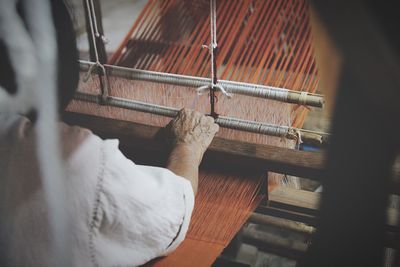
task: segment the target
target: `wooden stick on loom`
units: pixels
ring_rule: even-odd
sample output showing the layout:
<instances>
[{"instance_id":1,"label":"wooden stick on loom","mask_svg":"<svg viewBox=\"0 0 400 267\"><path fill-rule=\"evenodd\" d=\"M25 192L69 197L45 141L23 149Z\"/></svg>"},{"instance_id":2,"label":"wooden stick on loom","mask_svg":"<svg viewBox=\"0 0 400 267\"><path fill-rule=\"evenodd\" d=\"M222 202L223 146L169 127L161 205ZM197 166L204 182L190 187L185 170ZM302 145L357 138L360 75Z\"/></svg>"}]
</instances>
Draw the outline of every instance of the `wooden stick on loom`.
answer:
<instances>
[{"instance_id":1,"label":"wooden stick on loom","mask_svg":"<svg viewBox=\"0 0 400 267\"><path fill-rule=\"evenodd\" d=\"M219 83L225 88L228 93L263 98L288 103L323 108L324 100L322 95L309 93L303 94L301 92L282 88L263 85L240 82L236 82L227 80L218 80ZM112 65L104 64L104 66L109 76L119 77L132 80L138 80L154 82L175 85L191 87L196 88L204 86L211 83L211 79L207 78L182 75L136 69L129 68ZM93 62L80 60L80 70L86 72L97 63Z\"/></svg>"},{"instance_id":2,"label":"wooden stick on loom","mask_svg":"<svg viewBox=\"0 0 400 267\"><path fill-rule=\"evenodd\" d=\"M319 132L307 131L300 129L263 123L222 116L217 116L214 121L221 126L221 127L255 133L291 139L296 140L304 136L303 132L315 134L319 136L327 138L328 134ZM76 92L75 99L77 100L117 107L139 111L173 118L176 117L179 110L175 108L166 107L142 102L115 97L107 97L105 101L102 101L101 95L94 95L80 92Z\"/></svg>"}]
</instances>

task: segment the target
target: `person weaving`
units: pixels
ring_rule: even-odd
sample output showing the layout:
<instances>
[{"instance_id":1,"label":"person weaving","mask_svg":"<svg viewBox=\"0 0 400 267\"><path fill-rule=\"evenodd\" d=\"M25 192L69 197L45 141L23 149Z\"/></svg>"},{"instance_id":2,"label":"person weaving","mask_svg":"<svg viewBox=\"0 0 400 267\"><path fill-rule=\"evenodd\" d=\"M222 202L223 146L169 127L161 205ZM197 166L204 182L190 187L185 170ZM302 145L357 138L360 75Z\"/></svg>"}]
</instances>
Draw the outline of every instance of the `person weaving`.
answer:
<instances>
[{"instance_id":1,"label":"person weaving","mask_svg":"<svg viewBox=\"0 0 400 267\"><path fill-rule=\"evenodd\" d=\"M76 266L136 266L141 265L157 257L165 255L175 250L184 239L188 228L198 184L198 167L206 150L219 128L212 118L184 108L179 114L167 127L171 150L166 168L137 165L125 157L118 148L118 140L103 140L86 129L60 123L59 127L66 173L65 189L67 193L68 214L72 219L69 236L72 246L72 263ZM0 258L1 266L54 266L55 260L51 254L50 233L43 187L36 156L35 138L36 132L34 111L25 116L0 114L0 188L5 192L0 198ZM66 107L73 96L77 86L79 73L76 46L72 22L62 1L52 1L53 17L57 34L58 54L58 85L61 111ZM18 89L13 78L14 72L2 40L0 40L0 85L11 94Z\"/></svg>"}]
</instances>

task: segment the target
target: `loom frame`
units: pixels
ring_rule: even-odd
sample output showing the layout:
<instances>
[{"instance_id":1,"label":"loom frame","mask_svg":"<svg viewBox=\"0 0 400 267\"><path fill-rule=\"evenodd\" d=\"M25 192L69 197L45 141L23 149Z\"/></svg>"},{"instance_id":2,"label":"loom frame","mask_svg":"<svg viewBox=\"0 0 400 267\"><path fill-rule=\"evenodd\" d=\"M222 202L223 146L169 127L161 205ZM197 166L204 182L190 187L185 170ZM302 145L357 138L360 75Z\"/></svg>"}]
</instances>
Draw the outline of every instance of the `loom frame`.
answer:
<instances>
[{"instance_id":1,"label":"loom frame","mask_svg":"<svg viewBox=\"0 0 400 267\"><path fill-rule=\"evenodd\" d=\"M237 162L239 167L244 165L248 168L267 168L272 171L283 172L299 176L306 176L319 181L323 178L324 160L324 154L314 152L306 155L310 158L300 156L305 156L304 152L294 150L290 152L286 149L274 148L265 146L261 149L266 151L271 155L254 153L260 150L260 145L240 144L244 150L238 151L224 150L224 141L216 138L206 155L206 162L217 155L224 155L223 160L233 162ZM156 137L160 129L156 127L135 124L116 120L112 120L101 118L94 118L93 116L68 113L66 116L66 121L92 129L96 133L104 137L116 137L120 139L122 146L126 146L128 151L136 149L144 144L150 145L144 150L160 149L160 143ZM394 171L397 181L391 180L389 188L391 193L399 194L400 190L398 179L400 172L399 163L396 161ZM268 207L271 210L275 209L276 214L290 214L306 220L313 220L312 216L306 214L302 214L285 211L279 211L279 209ZM305 162L298 162L296 159L291 157L295 156L305 160ZM265 244L257 242L257 247L263 247ZM237 145L244 142L230 141L224 140L228 142L237 142ZM325 11L329 16L329 11ZM112 127L104 127L107 125ZM131 142L135 140L134 144ZM128 139L130 143L126 142ZM391 86L386 87L391 88Z\"/></svg>"},{"instance_id":2,"label":"loom frame","mask_svg":"<svg viewBox=\"0 0 400 267\"><path fill-rule=\"evenodd\" d=\"M321 182L324 176L324 172L325 154L321 152L310 152L278 147L268 145L252 143L215 137L205 155L202 165L233 169L231 168L236 168L240 170L255 170L267 171L301 177ZM63 121L72 125L76 125L90 129L96 134L103 138L115 138L120 140L121 148L130 156L132 156L140 162L161 164L168 154L162 136L164 128L155 126L146 125L138 123L67 111L63 116ZM400 161L396 161L393 166L390 193L400 195Z\"/></svg>"},{"instance_id":3,"label":"loom frame","mask_svg":"<svg viewBox=\"0 0 400 267\"><path fill-rule=\"evenodd\" d=\"M324 174L325 153L319 152L309 152L226 139L215 137L204 156L201 168L213 168L253 172L258 171L281 173L319 181L323 180ZM103 138L116 138L120 140L120 148L128 157L133 159L136 163L163 166L168 155L163 138L163 128L125 121L71 112L66 112L63 117L64 122L90 129L96 134ZM270 191L262 203L249 218L249 222L256 222L260 224L270 224L280 220L298 222L309 225L307 229L297 229L311 236L313 233L311 229L317 224L319 212L319 194L302 190L279 187ZM297 260L303 256L306 251L296 249L291 246L279 245L280 240L265 240L256 232L249 230L239 232L241 242L257 246L261 250ZM400 227L396 218L398 214L394 209L388 209L389 216L386 229L385 240L386 246L396 248L396 242L399 238ZM393 176L390 186L392 194L400 195L400 161L397 161L393 167ZM272 222L268 217L276 218Z\"/></svg>"}]
</instances>

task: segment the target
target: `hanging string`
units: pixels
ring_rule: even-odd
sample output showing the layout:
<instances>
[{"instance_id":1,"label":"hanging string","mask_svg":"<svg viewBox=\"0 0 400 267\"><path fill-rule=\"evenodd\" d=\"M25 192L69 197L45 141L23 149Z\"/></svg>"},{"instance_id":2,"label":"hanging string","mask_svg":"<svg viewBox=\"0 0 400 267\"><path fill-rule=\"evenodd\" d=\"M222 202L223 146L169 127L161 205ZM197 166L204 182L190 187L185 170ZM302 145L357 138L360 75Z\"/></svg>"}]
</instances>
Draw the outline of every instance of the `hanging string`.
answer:
<instances>
[{"instance_id":1,"label":"hanging string","mask_svg":"<svg viewBox=\"0 0 400 267\"><path fill-rule=\"evenodd\" d=\"M297 137L296 139L296 143L295 148L296 150L300 150L300 147L302 143L303 145L302 135L301 131L298 129L296 129L295 132Z\"/></svg>"},{"instance_id":2,"label":"hanging string","mask_svg":"<svg viewBox=\"0 0 400 267\"><path fill-rule=\"evenodd\" d=\"M108 43L109 41L102 33L101 35L98 29L96 13L94 8L94 4L93 4L92 0L90 0L91 2L91 10L93 17L94 28L95 32L94 33L97 38L101 38L101 39L104 43Z\"/></svg>"},{"instance_id":3,"label":"hanging string","mask_svg":"<svg viewBox=\"0 0 400 267\"><path fill-rule=\"evenodd\" d=\"M217 119L218 115L215 111L215 104L217 99L216 95L216 91L220 91L224 95L231 99L232 95L227 92L222 86L218 84L217 67L217 42L216 19L216 0L210 0L210 31L211 41L209 46L203 45L202 48L208 48L210 53L211 59L211 84L206 86L202 86L197 89L198 94L201 94L209 89L210 103L210 115Z\"/></svg>"},{"instance_id":4,"label":"hanging string","mask_svg":"<svg viewBox=\"0 0 400 267\"><path fill-rule=\"evenodd\" d=\"M90 28L91 29L90 33L91 41L93 46L95 58L95 64L91 66L86 74L83 78L84 83L85 81L86 83L96 69L98 72L98 76L100 80L100 84L102 95L102 100L104 104L107 100L108 94L108 82L106 70L104 66L100 61L96 41L96 36L99 37L101 36L98 30L96 14L94 7L93 0L86 0L87 12ZM103 41L105 39L103 35L102 37Z\"/></svg>"}]
</instances>

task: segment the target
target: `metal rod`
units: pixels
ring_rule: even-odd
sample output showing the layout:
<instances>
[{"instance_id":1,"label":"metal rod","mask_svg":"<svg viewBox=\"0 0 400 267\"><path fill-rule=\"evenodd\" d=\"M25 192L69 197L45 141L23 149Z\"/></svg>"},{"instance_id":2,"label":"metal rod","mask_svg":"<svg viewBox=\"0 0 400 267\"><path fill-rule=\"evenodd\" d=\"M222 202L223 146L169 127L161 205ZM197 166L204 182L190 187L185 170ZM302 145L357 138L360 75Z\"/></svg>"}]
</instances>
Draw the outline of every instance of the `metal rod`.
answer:
<instances>
[{"instance_id":1,"label":"metal rod","mask_svg":"<svg viewBox=\"0 0 400 267\"><path fill-rule=\"evenodd\" d=\"M267 135L297 140L303 131L300 129L290 127L245 120L242 119L220 116L215 121L219 126L226 128ZM148 113L169 117L173 118L177 116L179 109L175 108L146 103L144 102L109 96L104 100L101 95L97 95L84 93L78 91L75 95L75 99L78 100L100 104L122 108ZM324 135L324 133L320 133L318 134Z\"/></svg>"},{"instance_id":2,"label":"metal rod","mask_svg":"<svg viewBox=\"0 0 400 267\"><path fill-rule=\"evenodd\" d=\"M297 259L301 257L308 249L308 245L305 241L307 240L296 239L292 240L284 237L276 233L269 231L263 231L256 226L251 224L244 227L241 232L241 236L244 243L256 246L259 250L267 252L272 252L282 256Z\"/></svg>"},{"instance_id":3,"label":"metal rod","mask_svg":"<svg viewBox=\"0 0 400 267\"><path fill-rule=\"evenodd\" d=\"M228 93L243 95L268 99L287 103L303 105L323 108L324 102L323 96L318 94L312 94L305 92L295 91L282 88L246 83L222 80L219 80L218 83L225 88ZM166 73L135 69L111 65L105 64L104 67L106 68L108 76L114 76L132 80L139 80L183 86L197 88L211 84L211 78L197 77ZM81 71L88 71L91 65L95 64L94 62L84 61L79 61Z\"/></svg>"}]
</instances>

